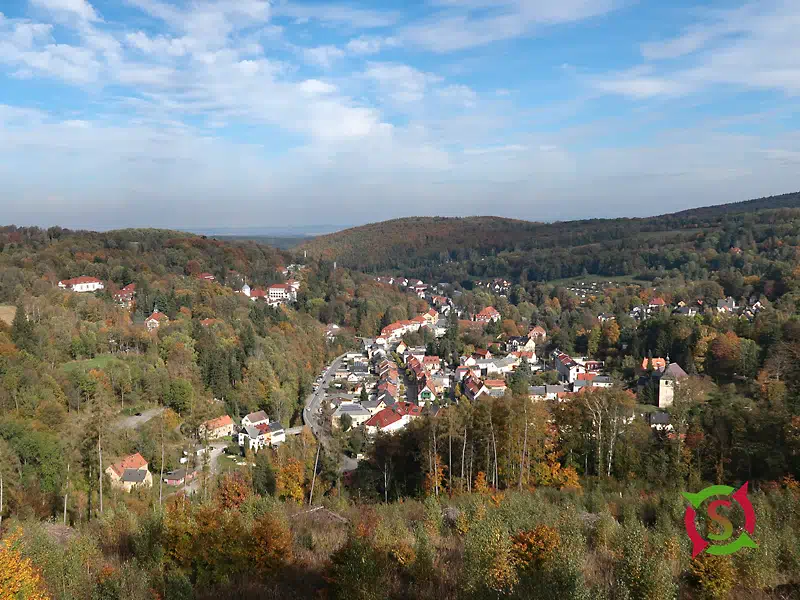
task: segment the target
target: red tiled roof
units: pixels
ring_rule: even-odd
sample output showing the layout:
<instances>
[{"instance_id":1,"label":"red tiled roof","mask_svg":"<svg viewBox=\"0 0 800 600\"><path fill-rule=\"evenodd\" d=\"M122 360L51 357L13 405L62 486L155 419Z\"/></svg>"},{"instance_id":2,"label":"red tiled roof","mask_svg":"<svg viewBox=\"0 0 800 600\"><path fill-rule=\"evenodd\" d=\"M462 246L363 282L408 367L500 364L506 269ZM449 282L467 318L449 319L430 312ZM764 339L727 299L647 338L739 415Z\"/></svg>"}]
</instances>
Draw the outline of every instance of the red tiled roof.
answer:
<instances>
[{"instance_id":1,"label":"red tiled roof","mask_svg":"<svg viewBox=\"0 0 800 600\"><path fill-rule=\"evenodd\" d=\"M264 290L260 288L253 288L255 289L251 289L250 296L252 298L262 298L266 296L267 296L267 292Z\"/></svg>"},{"instance_id":2,"label":"red tiled roof","mask_svg":"<svg viewBox=\"0 0 800 600\"><path fill-rule=\"evenodd\" d=\"M584 381L593 381L596 376L597 378L597 373L579 373L577 376L577 380Z\"/></svg>"},{"instance_id":3,"label":"red tiled roof","mask_svg":"<svg viewBox=\"0 0 800 600\"><path fill-rule=\"evenodd\" d=\"M476 316L476 318L491 318L497 316L499 316L499 312L492 306L488 306L479 312Z\"/></svg>"},{"instance_id":4,"label":"red tiled roof","mask_svg":"<svg viewBox=\"0 0 800 600\"><path fill-rule=\"evenodd\" d=\"M487 387L502 388L500 387L505 388L506 384L504 380L490 380L488 379L484 381L484 385Z\"/></svg>"},{"instance_id":5,"label":"red tiled roof","mask_svg":"<svg viewBox=\"0 0 800 600\"><path fill-rule=\"evenodd\" d=\"M648 369L648 361L651 363L654 370L657 370L666 368L666 360L663 358L655 358L650 359L646 358L642 360L642 369Z\"/></svg>"},{"instance_id":6,"label":"red tiled roof","mask_svg":"<svg viewBox=\"0 0 800 600\"><path fill-rule=\"evenodd\" d=\"M546 335L546 330L542 327L537 325L530 330L529 335L533 337Z\"/></svg>"},{"instance_id":7,"label":"red tiled roof","mask_svg":"<svg viewBox=\"0 0 800 600\"><path fill-rule=\"evenodd\" d=\"M87 276L81 276L74 278L60 281L60 283L66 286L72 286L77 284L90 283L101 283L101 280L93 277Z\"/></svg>"},{"instance_id":8,"label":"red tiled roof","mask_svg":"<svg viewBox=\"0 0 800 600\"><path fill-rule=\"evenodd\" d=\"M650 302L650 305L657 306L663 306L666 304L663 298L659 297L655 297L657 298L653 298Z\"/></svg>"},{"instance_id":9,"label":"red tiled roof","mask_svg":"<svg viewBox=\"0 0 800 600\"><path fill-rule=\"evenodd\" d=\"M164 314L156 311L149 316L147 320L152 320L154 319L160 322L162 320L168 320L168 316Z\"/></svg>"},{"instance_id":10,"label":"red tiled roof","mask_svg":"<svg viewBox=\"0 0 800 600\"><path fill-rule=\"evenodd\" d=\"M220 417L206 421L204 425L207 431L210 430L215 430L233 424L232 418L228 414Z\"/></svg>"},{"instance_id":11,"label":"red tiled roof","mask_svg":"<svg viewBox=\"0 0 800 600\"><path fill-rule=\"evenodd\" d=\"M133 469L137 470L142 469L147 465L147 461L137 451L137 453L127 456L117 463L113 464L111 467L117 475L122 476L126 469Z\"/></svg>"}]
</instances>

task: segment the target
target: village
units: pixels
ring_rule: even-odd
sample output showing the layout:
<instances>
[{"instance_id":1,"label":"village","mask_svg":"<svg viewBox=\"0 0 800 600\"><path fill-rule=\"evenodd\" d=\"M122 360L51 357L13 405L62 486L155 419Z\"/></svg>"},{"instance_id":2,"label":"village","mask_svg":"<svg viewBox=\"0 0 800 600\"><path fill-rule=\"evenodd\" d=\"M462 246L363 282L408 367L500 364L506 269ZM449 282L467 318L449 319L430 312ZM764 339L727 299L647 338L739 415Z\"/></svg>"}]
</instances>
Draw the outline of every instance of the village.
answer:
<instances>
[{"instance_id":1,"label":"village","mask_svg":"<svg viewBox=\"0 0 800 600\"><path fill-rule=\"evenodd\" d=\"M606 370L603 362L587 356L573 356L547 344L548 334L543 325L531 325L523 336L499 334L489 348L474 348L470 354L458 356L458 365L404 341L407 335L427 332L440 340L454 324L462 331L481 330L502 320L500 311L489 305L471 315L457 304L459 293L445 284L429 285L415 278L375 277L377 283L397 287L428 303L429 309L412 318L387 324L376 338L358 338L358 348L335 359L319 377L303 414L305 423L319 438L339 432L361 431L368 437L400 431L416 418L437 413L448 406L466 400L473 403L489 398L503 398L509 389L509 381L519 368L528 373L548 373L552 381L527 387L530 402L549 401L566 402L589 390L621 385ZM277 448L288 436L300 433L302 425L288 430L262 410L246 415L237 423L229 414L205 422L199 427L200 444L181 461L183 468L159 476L167 486L188 486L206 465L212 473L221 468L217 462L224 446L227 456L245 465L243 457L266 448ZM652 404L639 413L654 429L671 431L668 407L672 404L676 386L689 375L668 357L646 357L637 368L636 388L626 390L631 395L644 388L653 389ZM633 307L627 316L639 323L663 313L692 317L708 314L734 315L750 321L763 307L757 297L740 304L731 297L719 299L713 307L701 301L671 305L655 294L647 302ZM286 281L259 288L244 283L235 293L273 307L290 306L297 298L304 265L292 265L281 272ZM137 486L151 487L154 479L142 457L137 454L124 457L106 469L113 487L127 491ZM60 281L57 287L79 293L103 291L103 282L89 276ZM587 295L603 293L606 283L590 282L566 288L584 303ZM508 280L476 281L476 286L502 298L509 292ZM113 292L114 302L127 309L132 305L136 292L134 283ZM170 321L157 307L143 322L147 332L153 332ZM342 327L331 323L324 329L329 343L342 333ZM605 312L595 316L600 325L616 320L616 315ZM194 275L201 281L216 283L216 278L208 272ZM207 328L216 320L204 318L200 324ZM239 453L229 454L232 446L239 446ZM351 469L356 464L343 457Z\"/></svg>"}]
</instances>

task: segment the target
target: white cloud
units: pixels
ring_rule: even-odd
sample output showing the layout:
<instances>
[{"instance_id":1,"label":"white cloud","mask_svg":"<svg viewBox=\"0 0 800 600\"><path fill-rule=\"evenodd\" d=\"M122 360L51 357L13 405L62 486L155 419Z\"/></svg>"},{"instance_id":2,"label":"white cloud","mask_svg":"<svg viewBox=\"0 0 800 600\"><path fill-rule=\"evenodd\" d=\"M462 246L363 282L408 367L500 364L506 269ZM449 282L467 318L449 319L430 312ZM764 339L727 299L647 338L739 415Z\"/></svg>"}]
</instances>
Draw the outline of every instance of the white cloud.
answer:
<instances>
[{"instance_id":1,"label":"white cloud","mask_svg":"<svg viewBox=\"0 0 800 600\"><path fill-rule=\"evenodd\" d=\"M430 84L441 82L441 77L433 74L420 71L408 65L396 63L371 62L364 73L365 77L377 83L380 93L394 103L399 105L416 103L423 99Z\"/></svg>"},{"instance_id":2,"label":"white cloud","mask_svg":"<svg viewBox=\"0 0 800 600\"><path fill-rule=\"evenodd\" d=\"M376 54L387 48L393 48L399 46L399 42L396 38L390 37L359 36L348 41L346 45L347 50L351 53L359 55L365 55Z\"/></svg>"},{"instance_id":3,"label":"white cloud","mask_svg":"<svg viewBox=\"0 0 800 600\"><path fill-rule=\"evenodd\" d=\"M332 67L334 63L345 55L344 51L337 47L332 45L303 48L303 55L306 61L324 69L328 69Z\"/></svg>"},{"instance_id":4,"label":"white cloud","mask_svg":"<svg viewBox=\"0 0 800 600\"><path fill-rule=\"evenodd\" d=\"M703 23L694 24L682 34L672 39L644 44L642 50L643 57L651 61L645 69L647 76L639 76L622 73L598 80L595 86L602 91L640 98L659 96L671 96L699 91L711 85L733 85L740 88L775 90L791 95L800 94L800 37L796 34L800 26L800 4L787 0L766 0L734 9L710 13ZM663 62L683 57L684 63L676 67Z\"/></svg>"},{"instance_id":5,"label":"white cloud","mask_svg":"<svg viewBox=\"0 0 800 600\"><path fill-rule=\"evenodd\" d=\"M378 11L355 8L350 6L324 3L316 4L289 2L284 2L276 5L273 13L277 16L290 17L302 21L309 21L314 20L330 24L346 26L358 29L368 29L388 27L396 23L398 17L397 13L388 11Z\"/></svg>"},{"instance_id":6,"label":"white cloud","mask_svg":"<svg viewBox=\"0 0 800 600\"><path fill-rule=\"evenodd\" d=\"M30 0L31 4L57 16L67 16L76 17L82 21L98 21L99 17L92 5L86 0Z\"/></svg>"},{"instance_id":7,"label":"white cloud","mask_svg":"<svg viewBox=\"0 0 800 600\"><path fill-rule=\"evenodd\" d=\"M527 146L516 144L510 144L508 145L496 146L477 148L467 148L462 152L466 155L473 155L477 156L489 154L506 153L511 153L524 152L528 150Z\"/></svg>"},{"instance_id":8,"label":"white cloud","mask_svg":"<svg viewBox=\"0 0 800 600\"><path fill-rule=\"evenodd\" d=\"M614 0L499 0L495 2L480 0L450 0L442 3L447 9L420 23L414 23L402 29L400 35L402 40L436 52L447 52L482 46L493 42L515 38L533 33L536 27L573 22L606 13L614 8Z\"/></svg>"}]
</instances>

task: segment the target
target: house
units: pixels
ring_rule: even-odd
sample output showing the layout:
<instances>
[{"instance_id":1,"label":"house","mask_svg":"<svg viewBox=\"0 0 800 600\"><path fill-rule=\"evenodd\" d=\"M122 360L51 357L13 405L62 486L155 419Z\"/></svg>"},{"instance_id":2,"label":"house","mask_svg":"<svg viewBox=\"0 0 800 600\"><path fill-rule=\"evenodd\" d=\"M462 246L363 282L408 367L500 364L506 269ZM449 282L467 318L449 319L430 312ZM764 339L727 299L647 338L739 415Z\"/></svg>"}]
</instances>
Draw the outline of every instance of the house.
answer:
<instances>
[{"instance_id":1,"label":"house","mask_svg":"<svg viewBox=\"0 0 800 600\"><path fill-rule=\"evenodd\" d=\"M441 361L440 357L436 356L423 356L423 365L428 372L433 373L438 373L441 369Z\"/></svg>"},{"instance_id":2,"label":"house","mask_svg":"<svg viewBox=\"0 0 800 600\"><path fill-rule=\"evenodd\" d=\"M135 487L152 487L152 475L149 471L147 462L139 453L135 453L124 458L118 462L111 465L105 471L110 480L112 487L129 492Z\"/></svg>"},{"instance_id":3,"label":"house","mask_svg":"<svg viewBox=\"0 0 800 600\"><path fill-rule=\"evenodd\" d=\"M475 349L472 354L472 357L477 360L486 359L491 359L493 355L489 350L481 349Z\"/></svg>"},{"instance_id":4,"label":"house","mask_svg":"<svg viewBox=\"0 0 800 600\"><path fill-rule=\"evenodd\" d=\"M610 313L605 312L598 315L598 319L601 323L605 323L610 321L615 320L616 316L611 313Z\"/></svg>"},{"instance_id":5,"label":"house","mask_svg":"<svg viewBox=\"0 0 800 600\"><path fill-rule=\"evenodd\" d=\"M207 437L209 440L232 436L233 434L234 423L232 419L229 415L222 415L224 416L209 420L201 424L198 429L201 437Z\"/></svg>"},{"instance_id":6,"label":"house","mask_svg":"<svg viewBox=\"0 0 800 600\"><path fill-rule=\"evenodd\" d=\"M252 288L247 295L252 301L263 300L268 300L268 292L261 288Z\"/></svg>"},{"instance_id":7,"label":"house","mask_svg":"<svg viewBox=\"0 0 800 600\"><path fill-rule=\"evenodd\" d=\"M269 286L267 290L268 294L267 300L271 304L278 304L291 301L292 302L296 301L296 297L297 292L291 284L274 284Z\"/></svg>"},{"instance_id":8,"label":"house","mask_svg":"<svg viewBox=\"0 0 800 600\"><path fill-rule=\"evenodd\" d=\"M508 339L506 343L506 347L509 352L516 351L534 352L536 347L536 341L532 338L528 336L513 336Z\"/></svg>"},{"instance_id":9,"label":"house","mask_svg":"<svg viewBox=\"0 0 800 600\"><path fill-rule=\"evenodd\" d=\"M275 447L284 442L286 438L285 431L283 427L279 422L276 421L269 424L269 442L271 446Z\"/></svg>"},{"instance_id":10,"label":"house","mask_svg":"<svg viewBox=\"0 0 800 600\"><path fill-rule=\"evenodd\" d=\"M406 402L397 402L393 406L385 408L374 415L363 424L368 435L373 435L379 432L390 433L405 428L412 419L421 416L423 410L419 406Z\"/></svg>"},{"instance_id":11,"label":"house","mask_svg":"<svg viewBox=\"0 0 800 600\"><path fill-rule=\"evenodd\" d=\"M664 358L649 358L645 357L642 362L642 370L648 370L648 363L654 371L664 370L668 364Z\"/></svg>"},{"instance_id":12,"label":"house","mask_svg":"<svg viewBox=\"0 0 800 600\"><path fill-rule=\"evenodd\" d=\"M730 296L726 298L717 301L717 311L721 313L727 313L729 314L734 312L737 310L738 306L735 300Z\"/></svg>"},{"instance_id":13,"label":"house","mask_svg":"<svg viewBox=\"0 0 800 600\"><path fill-rule=\"evenodd\" d=\"M491 373L508 374L515 370L522 360L518 357L513 355L509 355L499 359L496 358L492 360L492 364L487 368L487 373Z\"/></svg>"},{"instance_id":14,"label":"house","mask_svg":"<svg viewBox=\"0 0 800 600\"><path fill-rule=\"evenodd\" d=\"M201 280L211 282L217 281L214 275L210 273L206 272L201 272L203 273L199 273L196 277Z\"/></svg>"},{"instance_id":15,"label":"house","mask_svg":"<svg viewBox=\"0 0 800 600\"><path fill-rule=\"evenodd\" d=\"M132 283L127 285L118 291L114 293L114 301L126 308L130 308L135 295L136 283Z\"/></svg>"},{"instance_id":16,"label":"house","mask_svg":"<svg viewBox=\"0 0 800 600\"><path fill-rule=\"evenodd\" d=\"M528 334L528 337L538 343L544 342L547 336L546 331L543 327L537 325L537 326L531 328Z\"/></svg>"},{"instance_id":17,"label":"house","mask_svg":"<svg viewBox=\"0 0 800 600\"><path fill-rule=\"evenodd\" d=\"M662 309L667 305L664 299L660 297L655 297L650 300L648 306L648 310L653 311Z\"/></svg>"},{"instance_id":18,"label":"house","mask_svg":"<svg viewBox=\"0 0 800 600\"><path fill-rule=\"evenodd\" d=\"M269 423L261 423L257 426L249 425L245 425L239 433L239 437L238 441L240 446L244 446L248 449L256 452L268 444Z\"/></svg>"},{"instance_id":19,"label":"house","mask_svg":"<svg viewBox=\"0 0 800 600\"><path fill-rule=\"evenodd\" d=\"M647 307L643 306L637 306L632 309L629 314L630 317L637 321L641 321L646 320L648 315L648 311Z\"/></svg>"},{"instance_id":20,"label":"house","mask_svg":"<svg viewBox=\"0 0 800 600\"><path fill-rule=\"evenodd\" d=\"M676 308L673 312L673 314L680 316L695 317L698 313L698 307L691 305L684 305Z\"/></svg>"},{"instance_id":21,"label":"house","mask_svg":"<svg viewBox=\"0 0 800 600\"><path fill-rule=\"evenodd\" d=\"M58 281L58 287L61 289L68 289L71 291L79 293L92 292L98 291L104 289L104 285L100 280L93 277L85 276L81 276L75 278Z\"/></svg>"},{"instance_id":22,"label":"house","mask_svg":"<svg viewBox=\"0 0 800 600\"><path fill-rule=\"evenodd\" d=\"M417 391L417 402L420 406L424 406L435 401L436 397L435 389L434 385L426 375L419 383Z\"/></svg>"},{"instance_id":23,"label":"house","mask_svg":"<svg viewBox=\"0 0 800 600\"><path fill-rule=\"evenodd\" d=\"M150 331L159 328L162 324L167 325L170 319L164 314L155 310L144 322L146 327Z\"/></svg>"},{"instance_id":24,"label":"house","mask_svg":"<svg viewBox=\"0 0 800 600\"><path fill-rule=\"evenodd\" d=\"M187 473L186 469L181 468L170 472L165 475L163 481L168 485L175 486L182 485L186 481Z\"/></svg>"},{"instance_id":25,"label":"house","mask_svg":"<svg viewBox=\"0 0 800 600\"><path fill-rule=\"evenodd\" d=\"M598 387L605 388L612 387L613 383L612 378L606 375L596 375L591 381L593 387Z\"/></svg>"},{"instance_id":26,"label":"house","mask_svg":"<svg viewBox=\"0 0 800 600\"><path fill-rule=\"evenodd\" d=\"M247 415L243 418L241 423L242 427L251 426L257 426L257 425L269 423L269 418L263 410L260 410Z\"/></svg>"},{"instance_id":27,"label":"house","mask_svg":"<svg viewBox=\"0 0 800 600\"><path fill-rule=\"evenodd\" d=\"M493 307L489 306L480 311L475 317L475 322L487 323L499 321L501 317L500 313Z\"/></svg>"},{"instance_id":28,"label":"house","mask_svg":"<svg viewBox=\"0 0 800 600\"><path fill-rule=\"evenodd\" d=\"M578 363L570 356L564 353L558 353L555 358L555 363L556 369L561 379L566 382L571 383L577 380L578 374L586 372L586 367Z\"/></svg>"},{"instance_id":29,"label":"house","mask_svg":"<svg viewBox=\"0 0 800 600\"><path fill-rule=\"evenodd\" d=\"M328 341L333 341L340 331L341 327L335 323L331 323L326 326L325 331L325 336Z\"/></svg>"},{"instance_id":30,"label":"house","mask_svg":"<svg viewBox=\"0 0 800 600\"><path fill-rule=\"evenodd\" d=\"M464 381L463 390L468 399L474 401L478 399L483 395L489 393L488 388L478 379L471 376Z\"/></svg>"},{"instance_id":31,"label":"house","mask_svg":"<svg viewBox=\"0 0 800 600\"><path fill-rule=\"evenodd\" d=\"M374 415L382 410L388 406L386 401L388 394L385 394L373 400L368 400L361 403L361 407L369 411L370 415ZM394 404L393 400L390 404Z\"/></svg>"},{"instance_id":32,"label":"house","mask_svg":"<svg viewBox=\"0 0 800 600\"><path fill-rule=\"evenodd\" d=\"M655 411L646 415L647 421L651 428L660 431L672 431L673 427L670 422L670 417L669 413L661 411Z\"/></svg>"},{"instance_id":33,"label":"house","mask_svg":"<svg viewBox=\"0 0 800 600\"><path fill-rule=\"evenodd\" d=\"M507 387L504 380L500 380L486 379L484 382L484 386L486 387L488 394L494 397L502 397L505 395Z\"/></svg>"},{"instance_id":34,"label":"house","mask_svg":"<svg viewBox=\"0 0 800 600\"><path fill-rule=\"evenodd\" d=\"M351 403L347 404L341 404L334 412L331 418L331 424L332 428L337 429L341 427L341 418L345 415L349 415L353 428L359 427L373 416L373 412L360 404Z\"/></svg>"},{"instance_id":35,"label":"house","mask_svg":"<svg viewBox=\"0 0 800 600\"><path fill-rule=\"evenodd\" d=\"M558 385L529 386L529 396L531 400L553 400L558 398L560 393L562 394L568 391L567 385L562 384Z\"/></svg>"}]
</instances>

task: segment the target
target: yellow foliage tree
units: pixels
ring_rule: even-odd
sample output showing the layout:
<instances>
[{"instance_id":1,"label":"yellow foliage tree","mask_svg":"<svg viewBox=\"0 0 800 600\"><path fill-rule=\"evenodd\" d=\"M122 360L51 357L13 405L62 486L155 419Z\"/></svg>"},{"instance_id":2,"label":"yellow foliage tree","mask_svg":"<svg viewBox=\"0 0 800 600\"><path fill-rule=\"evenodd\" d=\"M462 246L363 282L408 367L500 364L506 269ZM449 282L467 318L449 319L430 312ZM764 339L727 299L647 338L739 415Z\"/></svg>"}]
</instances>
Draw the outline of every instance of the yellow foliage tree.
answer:
<instances>
[{"instance_id":1,"label":"yellow foliage tree","mask_svg":"<svg viewBox=\"0 0 800 600\"><path fill-rule=\"evenodd\" d=\"M279 468L276 479L276 491L278 496L284 499L290 499L302 504L304 498L304 471L302 463L295 458L290 458Z\"/></svg>"},{"instance_id":2,"label":"yellow foliage tree","mask_svg":"<svg viewBox=\"0 0 800 600\"><path fill-rule=\"evenodd\" d=\"M46 592L44 583L39 572L33 565L30 559L23 557L19 549L20 532L15 532L0 543L0 600L15 600L19 599L32 600L47 600L51 597Z\"/></svg>"}]
</instances>

